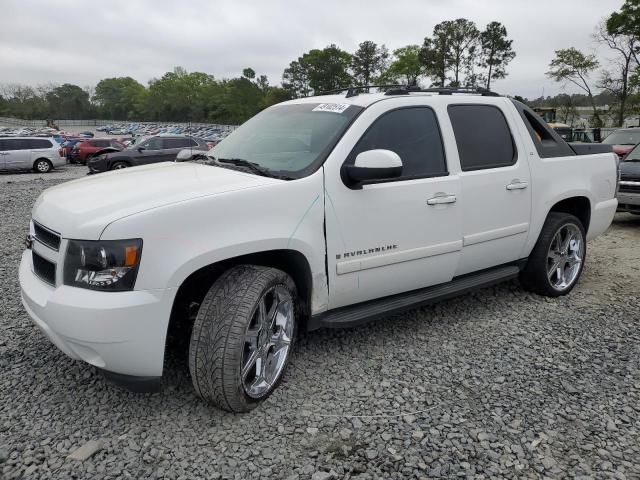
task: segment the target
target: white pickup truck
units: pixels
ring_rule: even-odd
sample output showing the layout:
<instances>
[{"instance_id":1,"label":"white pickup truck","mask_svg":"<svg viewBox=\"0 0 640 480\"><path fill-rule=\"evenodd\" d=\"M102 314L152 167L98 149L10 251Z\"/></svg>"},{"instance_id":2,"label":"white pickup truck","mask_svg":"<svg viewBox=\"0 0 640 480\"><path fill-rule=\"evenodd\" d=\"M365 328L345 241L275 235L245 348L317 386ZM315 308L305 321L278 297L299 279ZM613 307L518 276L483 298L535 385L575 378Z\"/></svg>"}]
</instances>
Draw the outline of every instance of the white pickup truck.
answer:
<instances>
[{"instance_id":1,"label":"white pickup truck","mask_svg":"<svg viewBox=\"0 0 640 480\"><path fill-rule=\"evenodd\" d=\"M517 277L525 288L551 297L569 293L578 281L586 259L587 241L606 231L616 211L617 159L608 147L571 147L526 106L492 93L461 90L393 88L383 93L361 93L352 89L343 94L297 99L270 107L244 124L208 153L208 163L170 162L106 173L50 188L37 199L19 274L24 307L43 332L66 354L104 370L107 377L137 392L159 388L168 337L184 335L189 347L189 367L196 392L207 401L229 411L248 411L266 398L280 382L298 330L351 326Z\"/></svg>"}]
</instances>

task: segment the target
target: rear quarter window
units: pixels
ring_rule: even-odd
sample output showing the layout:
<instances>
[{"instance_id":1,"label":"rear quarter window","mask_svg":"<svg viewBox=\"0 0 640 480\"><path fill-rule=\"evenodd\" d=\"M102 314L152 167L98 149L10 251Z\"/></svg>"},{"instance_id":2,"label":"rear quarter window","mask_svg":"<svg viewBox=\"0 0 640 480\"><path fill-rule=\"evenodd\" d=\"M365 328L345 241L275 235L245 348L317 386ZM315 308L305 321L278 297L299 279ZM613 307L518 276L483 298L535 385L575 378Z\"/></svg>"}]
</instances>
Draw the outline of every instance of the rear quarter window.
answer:
<instances>
[{"instance_id":1,"label":"rear quarter window","mask_svg":"<svg viewBox=\"0 0 640 480\"><path fill-rule=\"evenodd\" d=\"M52 148L53 144L49 140L43 139L29 139L31 140L27 140L29 147L27 148L36 149L45 149Z\"/></svg>"}]
</instances>

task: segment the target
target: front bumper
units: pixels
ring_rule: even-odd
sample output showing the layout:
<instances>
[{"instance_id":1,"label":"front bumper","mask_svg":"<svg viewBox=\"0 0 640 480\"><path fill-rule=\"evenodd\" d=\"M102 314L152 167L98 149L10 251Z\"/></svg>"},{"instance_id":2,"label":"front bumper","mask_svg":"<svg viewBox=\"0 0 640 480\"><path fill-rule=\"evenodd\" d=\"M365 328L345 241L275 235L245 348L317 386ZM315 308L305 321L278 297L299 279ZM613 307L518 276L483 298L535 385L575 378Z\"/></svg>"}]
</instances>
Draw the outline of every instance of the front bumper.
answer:
<instances>
[{"instance_id":1,"label":"front bumper","mask_svg":"<svg viewBox=\"0 0 640 480\"><path fill-rule=\"evenodd\" d=\"M617 198L618 200L618 212L627 212L640 213L640 193L635 193L623 191L624 192L618 192Z\"/></svg>"},{"instance_id":2,"label":"front bumper","mask_svg":"<svg viewBox=\"0 0 640 480\"><path fill-rule=\"evenodd\" d=\"M162 375L166 335L171 309L177 288L124 292L100 292L62 285L55 287L46 284L34 274L30 249L23 253L19 271L22 303L33 321L58 348L71 358L83 361L107 371L126 376L145 377L158 377Z\"/></svg>"},{"instance_id":3,"label":"front bumper","mask_svg":"<svg viewBox=\"0 0 640 480\"><path fill-rule=\"evenodd\" d=\"M106 159L97 158L97 159L88 160L87 165L90 173L99 173L103 172L108 171L108 164Z\"/></svg>"}]
</instances>

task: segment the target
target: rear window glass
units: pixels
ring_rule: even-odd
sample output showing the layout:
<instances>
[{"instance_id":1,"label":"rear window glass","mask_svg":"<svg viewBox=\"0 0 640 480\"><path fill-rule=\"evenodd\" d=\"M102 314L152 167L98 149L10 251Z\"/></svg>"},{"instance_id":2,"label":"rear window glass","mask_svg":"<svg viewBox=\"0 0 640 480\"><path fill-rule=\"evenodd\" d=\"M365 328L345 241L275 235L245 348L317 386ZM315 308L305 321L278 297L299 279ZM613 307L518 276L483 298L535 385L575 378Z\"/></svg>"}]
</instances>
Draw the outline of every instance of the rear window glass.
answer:
<instances>
[{"instance_id":1,"label":"rear window glass","mask_svg":"<svg viewBox=\"0 0 640 480\"><path fill-rule=\"evenodd\" d=\"M461 170L466 171L504 167L512 165L516 162L517 156L512 136L506 120L501 110L493 105L452 105L447 108L453 127L461 164Z\"/></svg>"}]
</instances>

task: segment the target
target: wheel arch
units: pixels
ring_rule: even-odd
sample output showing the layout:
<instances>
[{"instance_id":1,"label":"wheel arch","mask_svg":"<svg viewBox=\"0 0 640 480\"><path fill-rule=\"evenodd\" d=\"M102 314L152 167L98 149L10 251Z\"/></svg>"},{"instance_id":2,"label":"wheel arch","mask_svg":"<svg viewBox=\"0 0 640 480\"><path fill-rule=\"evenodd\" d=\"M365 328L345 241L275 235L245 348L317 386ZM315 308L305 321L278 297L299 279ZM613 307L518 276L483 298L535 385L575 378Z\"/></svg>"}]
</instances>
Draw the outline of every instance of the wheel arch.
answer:
<instances>
[{"instance_id":1,"label":"wheel arch","mask_svg":"<svg viewBox=\"0 0 640 480\"><path fill-rule=\"evenodd\" d=\"M188 275L179 286L174 299L167 330L165 350L174 344L184 346L184 342L188 342L194 318L194 309L198 306L213 283L227 270L237 265L248 264L277 268L285 272L291 276L297 288L299 302L298 311L301 322L298 326L300 331L305 330L311 311L311 298L313 287L312 272L310 264L305 255L296 250L288 249L280 249L252 253L229 258L199 268Z\"/></svg>"},{"instance_id":2,"label":"wheel arch","mask_svg":"<svg viewBox=\"0 0 640 480\"><path fill-rule=\"evenodd\" d=\"M580 220L586 233L588 231L591 218L591 202L588 197L579 195L577 196L572 196L556 202L551 208L548 213L555 212L567 213L575 216Z\"/></svg>"}]
</instances>

